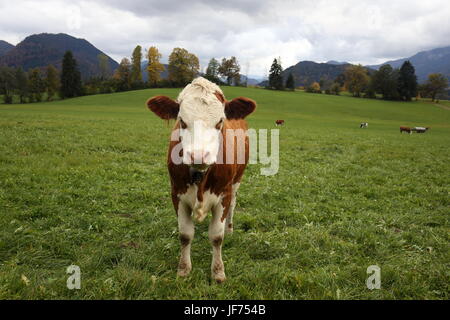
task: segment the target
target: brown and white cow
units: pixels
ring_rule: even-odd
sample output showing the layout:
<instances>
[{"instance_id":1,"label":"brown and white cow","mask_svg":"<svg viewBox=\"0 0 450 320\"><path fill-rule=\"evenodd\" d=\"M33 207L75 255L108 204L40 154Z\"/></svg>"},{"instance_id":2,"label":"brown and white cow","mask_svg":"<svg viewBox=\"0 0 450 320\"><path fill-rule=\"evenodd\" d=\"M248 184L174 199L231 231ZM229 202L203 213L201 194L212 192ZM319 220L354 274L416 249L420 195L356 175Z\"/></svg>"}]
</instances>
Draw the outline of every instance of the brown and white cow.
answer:
<instances>
[{"instance_id":1,"label":"brown and white cow","mask_svg":"<svg viewBox=\"0 0 450 320\"><path fill-rule=\"evenodd\" d=\"M255 110L256 104L253 100L242 97L227 101L219 87L206 79L199 77L183 89L176 101L164 96L153 97L146 102L150 110L163 119L176 119L169 146L168 164L172 193L172 201L178 217L179 234L181 243L181 253L178 269L178 276L187 276L192 268L190 252L195 230L194 221L202 222L211 210L212 216L209 226L209 236L213 249L211 270L213 279L220 283L226 279L221 251L224 234L233 232L233 213L236 203L236 195L249 158L249 137L243 134L242 143L245 153L242 161L238 161L238 137L229 135L235 131L246 132L248 127L244 118Z\"/></svg>"},{"instance_id":2,"label":"brown and white cow","mask_svg":"<svg viewBox=\"0 0 450 320\"><path fill-rule=\"evenodd\" d=\"M283 126L285 124L285 120L276 120L275 122L276 126Z\"/></svg>"},{"instance_id":3,"label":"brown and white cow","mask_svg":"<svg viewBox=\"0 0 450 320\"><path fill-rule=\"evenodd\" d=\"M412 129L410 127L402 126L400 128L400 133L406 132L410 134L412 133Z\"/></svg>"}]
</instances>

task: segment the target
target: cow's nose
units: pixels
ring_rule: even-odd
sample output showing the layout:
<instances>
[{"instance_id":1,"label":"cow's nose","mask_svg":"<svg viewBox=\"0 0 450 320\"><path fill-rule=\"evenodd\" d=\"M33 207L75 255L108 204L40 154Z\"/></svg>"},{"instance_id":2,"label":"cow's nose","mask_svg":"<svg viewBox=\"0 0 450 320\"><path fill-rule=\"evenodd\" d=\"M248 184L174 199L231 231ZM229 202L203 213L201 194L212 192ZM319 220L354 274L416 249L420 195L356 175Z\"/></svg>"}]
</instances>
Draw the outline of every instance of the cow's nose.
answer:
<instances>
[{"instance_id":1,"label":"cow's nose","mask_svg":"<svg viewBox=\"0 0 450 320\"><path fill-rule=\"evenodd\" d=\"M187 152L187 155L190 160L191 164L205 164L209 161L207 161L210 154L210 152L206 151L207 152L201 151L195 151L193 152Z\"/></svg>"}]
</instances>

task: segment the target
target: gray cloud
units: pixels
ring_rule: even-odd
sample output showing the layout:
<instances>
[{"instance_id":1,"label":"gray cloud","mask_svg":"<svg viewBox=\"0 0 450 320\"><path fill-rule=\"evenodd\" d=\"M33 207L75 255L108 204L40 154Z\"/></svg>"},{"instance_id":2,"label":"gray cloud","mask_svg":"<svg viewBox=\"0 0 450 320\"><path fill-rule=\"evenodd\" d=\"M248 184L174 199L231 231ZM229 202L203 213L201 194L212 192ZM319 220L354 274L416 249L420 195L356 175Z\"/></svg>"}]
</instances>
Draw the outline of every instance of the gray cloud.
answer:
<instances>
[{"instance_id":1,"label":"gray cloud","mask_svg":"<svg viewBox=\"0 0 450 320\"><path fill-rule=\"evenodd\" d=\"M202 0L181 1L171 0L162 1L150 0L125 1L121 0L74 1L62 0L21 1L13 4L6 0L0 0L0 38L15 44L30 34L44 32L63 32L86 39L117 60L130 55L134 47L139 44L146 48L154 44L161 50L165 61L174 47L183 47L198 55L204 68L210 58L236 55L243 66L250 62L250 74L265 75L274 57L281 57L285 68L301 60L344 60L355 63L371 64L411 55L421 50L450 45L450 7L447 0L432 0L426 1L412 0L380 0L376 2L355 0L333 1L324 0L308 1L300 0L274 1L234 0L221 2Z\"/></svg>"}]
</instances>

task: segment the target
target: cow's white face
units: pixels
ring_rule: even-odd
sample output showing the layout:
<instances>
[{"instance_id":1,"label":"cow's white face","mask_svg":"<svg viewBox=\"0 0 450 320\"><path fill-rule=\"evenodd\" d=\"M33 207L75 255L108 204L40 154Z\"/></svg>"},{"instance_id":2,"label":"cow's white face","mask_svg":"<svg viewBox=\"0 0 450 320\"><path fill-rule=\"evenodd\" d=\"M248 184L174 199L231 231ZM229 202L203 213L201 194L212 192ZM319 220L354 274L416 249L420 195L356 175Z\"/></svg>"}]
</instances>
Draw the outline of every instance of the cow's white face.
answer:
<instances>
[{"instance_id":1,"label":"cow's white face","mask_svg":"<svg viewBox=\"0 0 450 320\"><path fill-rule=\"evenodd\" d=\"M216 162L219 149L221 142L221 131L225 118L224 105L213 95L210 99L188 98L181 101L178 117L180 124L180 134L183 152L183 163L194 167L200 170L205 169Z\"/></svg>"},{"instance_id":2,"label":"cow's white face","mask_svg":"<svg viewBox=\"0 0 450 320\"><path fill-rule=\"evenodd\" d=\"M183 89L176 101L164 96L159 96L152 98L147 101L148 108L161 118L166 120L173 119L177 119L180 124L180 135L183 153L183 163L187 165L193 166L200 170L204 170L212 164L216 163L221 142L222 137L221 132L225 119L233 119L231 120L243 119L255 110L256 105L253 100L243 97L237 98L230 101L226 101L220 88L213 83L203 78L199 77Z\"/></svg>"}]
</instances>

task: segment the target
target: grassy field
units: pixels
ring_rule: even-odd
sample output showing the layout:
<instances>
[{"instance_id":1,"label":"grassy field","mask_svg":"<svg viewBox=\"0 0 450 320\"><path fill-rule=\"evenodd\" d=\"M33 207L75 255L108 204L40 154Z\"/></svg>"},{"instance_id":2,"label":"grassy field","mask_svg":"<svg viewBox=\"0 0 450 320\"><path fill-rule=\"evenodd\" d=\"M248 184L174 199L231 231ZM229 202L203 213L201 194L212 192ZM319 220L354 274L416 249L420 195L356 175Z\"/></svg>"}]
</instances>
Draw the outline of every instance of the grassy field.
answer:
<instances>
[{"instance_id":1,"label":"grassy field","mask_svg":"<svg viewBox=\"0 0 450 320\"><path fill-rule=\"evenodd\" d=\"M0 299L366 299L449 299L450 267L449 232L450 196L450 111L422 102L405 103L380 101L292 92L273 92L260 89L228 88L224 89L227 98L247 96L258 101L258 110L248 119L252 128L274 128L275 119L287 120L280 133L280 169L277 175L268 178L259 174L261 165L249 166L240 190L235 217L235 233L225 238L223 254L228 281L220 286L210 281L211 249L207 233L208 220L197 226L192 252L193 272L187 279L176 279L179 248L176 217L170 201L169 184L165 161L170 127L147 110L144 104L147 98L160 93L176 97L178 89L158 89L86 97L50 103L0 106ZM66 268L72 264L80 266L82 275L82 290L68 290ZM366 268L377 264L381 269L381 290L369 291L366 286ZM400 135L399 125L432 127L428 134ZM369 122L369 129L359 130L359 122Z\"/></svg>"}]
</instances>

